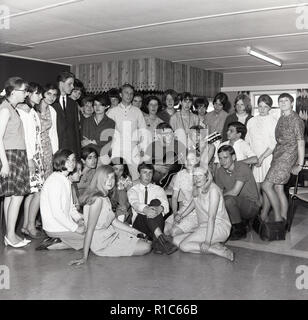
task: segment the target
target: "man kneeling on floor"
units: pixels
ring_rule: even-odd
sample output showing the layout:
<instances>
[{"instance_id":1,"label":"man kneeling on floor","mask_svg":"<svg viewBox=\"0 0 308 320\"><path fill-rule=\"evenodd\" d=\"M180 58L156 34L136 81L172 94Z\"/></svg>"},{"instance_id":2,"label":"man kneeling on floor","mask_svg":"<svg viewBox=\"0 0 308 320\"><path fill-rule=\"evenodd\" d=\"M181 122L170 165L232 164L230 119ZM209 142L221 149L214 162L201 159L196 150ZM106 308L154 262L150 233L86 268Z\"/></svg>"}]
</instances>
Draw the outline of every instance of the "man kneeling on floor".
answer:
<instances>
[{"instance_id":1,"label":"man kneeling on floor","mask_svg":"<svg viewBox=\"0 0 308 320\"><path fill-rule=\"evenodd\" d=\"M212 182L208 185L208 169L201 167L196 167L193 172L193 184L194 182L193 200L182 215L184 216L189 213L195 208L198 220L198 226L189 233L180 234L174 237L173 241L183 252L198 253L212 253L223 257L233 261L234 257L233 252L226 247L223 243L228 239L230 233L231 225L224 203L222 192L216 184Z\"/></svg>"},{"instance_id":2,"label":"man kneeling on floor","mask_svg":"<svg viewBox=\"0 0 308 320\"><path fill-rule=\"evenodd\" d=\"M166 194L163 188L152 183L154 168L152 164L141 163L138 167L138 171L140 175L140 182L129 189L127 193L129 202L132 207L133 215L132 219L134 228L146 234L149 240L153 241L153 249L155 253L162 253L171 254L177 250L177 247L173 245L169 238L163 234L165 223L164 217L169 211L169 206Z\"/></svg>"},{"instance_id":3,"label":"man kneeling on floor","mask_svg":"<svg viewBox=\"0 0 308 320\"><path fill-rule=\"evenodd\" d=\"M246 237L247 230L247 226L255 217L260 209L260 202L256 183L252 171L248 165L242 162L237 162L235 152L233 147L229 145L223 145L218 150L218 156L221 167L216 171L215 180L216 184L223 190L225 205L231 221L232 225L230 240L237 240Z\"/></svg>"}]
</instances>

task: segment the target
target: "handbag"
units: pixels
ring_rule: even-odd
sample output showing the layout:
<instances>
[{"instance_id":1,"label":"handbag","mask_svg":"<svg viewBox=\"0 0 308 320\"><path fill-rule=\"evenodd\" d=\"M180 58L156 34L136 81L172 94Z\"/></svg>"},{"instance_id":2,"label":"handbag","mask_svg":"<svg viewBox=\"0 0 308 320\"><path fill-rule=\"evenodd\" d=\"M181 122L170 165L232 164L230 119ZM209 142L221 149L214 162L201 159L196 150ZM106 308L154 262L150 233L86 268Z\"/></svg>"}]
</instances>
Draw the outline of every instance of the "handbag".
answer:
<instances>
[{"instance_id":1,"label":"handbag","mask_svg":"<svg viewBox=\"0 0 308 320\"><path fill-rule=\"evenodd\" d=\"M260 216L257 216L254 221L253 224L253 228L263 241L285 240L286 232L286 224L285 220L277 222L274 221L268 222L261 220Z\"/></svg>"}]
</instances>

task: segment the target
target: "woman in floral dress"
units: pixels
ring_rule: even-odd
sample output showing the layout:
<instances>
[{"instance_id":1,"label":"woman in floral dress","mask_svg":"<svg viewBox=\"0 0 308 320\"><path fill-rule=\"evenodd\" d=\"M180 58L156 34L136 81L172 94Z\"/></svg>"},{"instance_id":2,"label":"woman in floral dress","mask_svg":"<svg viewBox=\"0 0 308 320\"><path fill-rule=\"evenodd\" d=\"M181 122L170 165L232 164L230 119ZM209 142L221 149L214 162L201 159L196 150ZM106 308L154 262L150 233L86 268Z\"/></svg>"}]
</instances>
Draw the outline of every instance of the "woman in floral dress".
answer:
<instances>
[{"instance_id":1,"label":"woman in floral dress","mask_svg":"<svg viewBox=\"0 0 308 320\"><path fill-rule=\"evenodd\" d=\"M35 105L39 104L42 98L42 92L43 90L41 86L35 83L30 83L27 89L28 95L25 101L27 103L18 105L17 109L23 124L25 135L25 139L30 175L30 194L26 196L24 204L24 219L23 228L21 229L22 233L31 237L32 238L38 238L41 236L40 232L36 229L35 224L36 217L39 209L40 201L40 192L44 182L43 154L40 137L41 131L40 121L37 113L34 108Z\"/></svg>"},{"instance_id":2,"label":"woman in floral dress","mask_svg":"<svg viewBox=\"0 0 308 320\"><path fill-rule=\"evenodd\" d=\"M51 84L44 86L43 97L40 104L37 109L41 124L41 143L43 151L43 163L45 175L45 180L53 172L53 168L52 163L53 155L58 149L58 140L56 120L57 115L55 110L51 106L57 98L58 90L56 86Z\"/></svg>"},{"instance_id":3,"label":"woman in floral dress","mask_svg":"<svg viewBox=\"0 0 308 320\"><path fill-rule=\"evenodd\" d=\"M282 114L278 121L275 131L275 135L277 143L273 153L273 157L270 168L262 185L262 189L266 194L270 202L273 209L275 221L279 222L283 222L287 219L288 202L284 190L284 185L288 182L291 173L296 175L301 171L304 164L305 149L304 132L304 122L294 110L293 112L293 98L289 93L284 93L279 96L278 101ZM262 218L264 219L265 213Z\"/></svg>"}]
</instances>

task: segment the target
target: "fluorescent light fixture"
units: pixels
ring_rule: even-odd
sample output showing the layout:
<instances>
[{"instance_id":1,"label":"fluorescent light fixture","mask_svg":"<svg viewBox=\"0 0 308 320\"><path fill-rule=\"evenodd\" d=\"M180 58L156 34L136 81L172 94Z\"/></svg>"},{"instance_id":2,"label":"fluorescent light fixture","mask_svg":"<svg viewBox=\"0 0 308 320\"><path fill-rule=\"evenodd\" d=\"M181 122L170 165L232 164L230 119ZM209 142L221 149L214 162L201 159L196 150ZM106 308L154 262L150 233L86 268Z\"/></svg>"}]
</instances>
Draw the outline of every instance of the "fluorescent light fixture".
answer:
<instances>
[{"instance_id":1,"label":"fluorescent light fixture","mask_svg":"<svg viewBox=\"0 0 308 320\"><path fill-rule=\"evenodd\" d=\"M247 47L247 53L255 57L273 64L278 66L281 67L282 65L282 61L274 57L273 57L266 53L259 50L255 49L251 47Z\"/></svg>"},{"instance_id":2,"label":"fluorescent light fixture","mask_svg":"<svg viewBox=\"0 0 308 320\"><path fill-rule=\"evenodd\" d=\"M2 17L2 19L7 19L29 14L46 10L56 8L62 6L69 5L78 2L85 1L83 0L69 0L64 2L56 3L51 5L47 5L42 7L37 8L24 11L6 16Z\"/></svg>"}]
</instances>

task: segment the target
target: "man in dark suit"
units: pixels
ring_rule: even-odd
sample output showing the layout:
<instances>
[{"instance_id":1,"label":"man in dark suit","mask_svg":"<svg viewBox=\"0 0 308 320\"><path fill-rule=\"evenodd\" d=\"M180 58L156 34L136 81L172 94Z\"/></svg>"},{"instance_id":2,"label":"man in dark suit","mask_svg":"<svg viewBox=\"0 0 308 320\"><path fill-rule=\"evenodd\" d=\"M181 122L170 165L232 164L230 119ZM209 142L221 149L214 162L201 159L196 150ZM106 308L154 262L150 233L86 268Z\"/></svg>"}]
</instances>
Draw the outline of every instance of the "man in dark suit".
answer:
<instances>
[{"instance_id":1,"label":"man in dark suit","mask_svg":"<svg viewBox=\"0 0 308 320\"><path fill-rule=\"evenodd\" d=\"M75 75L70 72L64 71L58 76L57 80L60 93L59 99L52 105L57 113L57 130L59 142L59 149L67 149L72 150L79 158L81 149L80 136L79 124L78 115L78 107L77 103L68 96L73 90L74 86Z\"/></svg>"}]
</instances>

